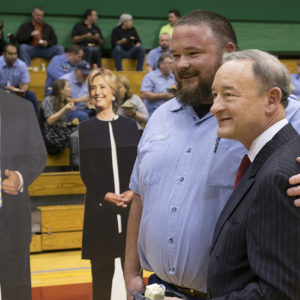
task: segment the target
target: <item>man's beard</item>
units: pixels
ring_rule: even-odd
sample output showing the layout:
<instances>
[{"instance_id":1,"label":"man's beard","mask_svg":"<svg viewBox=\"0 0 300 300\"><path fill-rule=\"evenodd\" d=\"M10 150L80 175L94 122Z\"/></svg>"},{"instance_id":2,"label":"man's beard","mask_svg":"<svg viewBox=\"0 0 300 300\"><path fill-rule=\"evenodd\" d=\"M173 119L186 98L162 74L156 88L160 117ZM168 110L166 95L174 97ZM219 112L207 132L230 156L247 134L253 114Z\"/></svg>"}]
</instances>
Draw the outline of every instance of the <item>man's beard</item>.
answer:
<instances>
[{"instance_id":1,"label":"man's beard","mask_svg":"<svg viewBox=\"0 0 300 300\"><path fill-rule=\"evenodd\" d=\"M207 103L207 104L211 102L212 96L211 88L214 78L214 76L220 64L216 64L214 70L205 78L200 77L200 71L183 71L179 72L176 76L177 86L177 98L182 104L189 105L193 107L197 107L201 104ZM195 87L183 86L181 77L188 74L198 77L198 82Z\"/></svg>"},{"instance_id":2,"label":"man's beard","mask_svg":"<svg viewBox=\"0 0 300 300\"><path fill-rule=\"evenodd\" d=\"M182 84L182 82L178 81L177 86L177 98L182 104L189 105L193 107L196 107L203 103L211 98L211 88L212 82L207 82L199 81L196 87L194 88L184 88Z\"/></svg>"}]
</instances>

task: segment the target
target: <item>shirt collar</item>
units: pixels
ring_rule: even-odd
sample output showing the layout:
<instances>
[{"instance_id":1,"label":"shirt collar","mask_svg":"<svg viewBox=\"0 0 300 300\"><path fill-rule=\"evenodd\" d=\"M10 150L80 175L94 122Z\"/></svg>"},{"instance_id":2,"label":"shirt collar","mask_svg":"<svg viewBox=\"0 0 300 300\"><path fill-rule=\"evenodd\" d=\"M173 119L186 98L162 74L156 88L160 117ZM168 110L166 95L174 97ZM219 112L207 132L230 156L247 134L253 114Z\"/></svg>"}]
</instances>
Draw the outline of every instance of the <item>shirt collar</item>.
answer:
<instances>
[{"instance_id":1,"label":"shirt collar","mask_svg":"<svg viewBox=\"0 0 300 300\"><path fill-rule=\"evenodd\" d=\"M274 137L276 133L282 129L288 122L286 118L283 119L277 122L270 127L255 139L251 145L248 154L250 161L253 162L256 156L259 152L264 146L267 143Z\"/></svg>"},{"instance_id":2,"label":"shirt collar","mask_svg":"<svg viewBox=\"0 0 300 300\"><path fill-rule=\"evenodd\" d=\"M17 61L17 60L11 65L13 66L9 66L4 58L4 55L3 57L3 67L12 68L12 67L16 67Z\"/></svg>"},{"instance_id":3,"label":"shirt collar","mask_svg":"<svg viewBox=\"0 0 300 300\"><path fill-rule=\"evenodd\" d=\"M204 121L203 120L213 117L213 115L209 112L200 119L199 118L194 109L190 105L186 105L182 103L179 102L177 98L176 97L176 101L173 101L170 110L172 112L177 112L183 110L184 110L193 117L193 119L197 122L199 122L200 120Z\"/></svg>"}]
</instances>

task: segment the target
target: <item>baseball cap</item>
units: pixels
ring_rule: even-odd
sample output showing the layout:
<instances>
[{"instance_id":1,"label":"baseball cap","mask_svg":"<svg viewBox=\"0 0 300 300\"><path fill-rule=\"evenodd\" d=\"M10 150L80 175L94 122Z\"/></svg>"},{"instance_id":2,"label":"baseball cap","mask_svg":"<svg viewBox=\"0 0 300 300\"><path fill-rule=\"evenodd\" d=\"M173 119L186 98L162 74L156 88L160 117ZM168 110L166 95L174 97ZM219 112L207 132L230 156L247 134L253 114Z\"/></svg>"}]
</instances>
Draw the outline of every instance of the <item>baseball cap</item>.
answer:
<instances>
[{"instance_id":1,"label":"baseball cap","mask_svg":"<svg viewBox=\"0 0 300 300\"><path fill-rule=\"evenodd\" d=\"M120 17L120 19L118 25L120 25L124 22L128 20L132 20L133 19L132 15L128 14L124 13L126 14L122 14Z\"/></svg>"},{"instance_id":2,"label":"baseball cap","mask_svg":"<svg viewBox=\"0 0 300 300\"><path fill-rule=\"evenodd\" d=\"M90 69L90 65L87 61L83 60L79 62L76 66L76 68L80 70L86 75L88 75L90 73L91 67Z\"/></svg>"}]
</instances>

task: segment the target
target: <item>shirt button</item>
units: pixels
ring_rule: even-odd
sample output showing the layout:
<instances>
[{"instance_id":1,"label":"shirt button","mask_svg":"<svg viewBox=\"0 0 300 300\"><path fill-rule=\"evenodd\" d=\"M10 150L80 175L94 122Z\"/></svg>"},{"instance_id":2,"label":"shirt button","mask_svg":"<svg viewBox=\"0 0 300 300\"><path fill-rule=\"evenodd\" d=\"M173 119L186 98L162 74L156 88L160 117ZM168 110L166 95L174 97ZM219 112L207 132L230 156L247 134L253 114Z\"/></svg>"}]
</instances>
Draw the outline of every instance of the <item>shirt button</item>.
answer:
<instances>
[{"instance_id":1,"label":"shirt button","mask_svg":"<svg viewBox=\"0 0 300 300\"><path fill-rule=\"evenodd\" d=\"M175 208L174 206L172 209L172 212L176 212L177 210L176 206Z\"/></svg>"},{"instance_id":2,"label":"shirt button","mask_svg":"<svg viewBox=\"0 0 300 300\"><path fill-rule=\"evenodd\" d=\"M169 243L173 244L171 243L173 243L173 238L169 238Z\"/></svg>"},{"instance_id":3,"label":"shirt button","mask_svg":"<svg viewBox=\"0 0 300 300\"><path fill-rule=\"evenodd\" d=\"M197 121L196 126L200 126L200 124L202 123L198 122Z\"/></svg>"},{"instance_id":4,"label":"shirt button","mask_svg":"<svg viewBox=\"0 0 300 300\"><path fill-rule=\"evenodd\" d=\"M179 177L179 181L182 182L184 181L184 177Z\"/></svg>"},{"instance_id":5,"label":"shirt button","mask_svg":"<svg viewBox=\"0 0 300 300\"><path fill-rule=\"evenodd\" d=\"M187 148L186 151L188 153L192 152L191 151L191 148Z\"/></svg>"},{"instance_id":6,"label":"shirt button","mask_svg":"<svg viewBox=\"0 0 300 300\"><path fill-rule=\"evenodd\" d=\"M101 208L103 204L101 203L99 203L99 205Z\"/></svg>"}]
</instances>

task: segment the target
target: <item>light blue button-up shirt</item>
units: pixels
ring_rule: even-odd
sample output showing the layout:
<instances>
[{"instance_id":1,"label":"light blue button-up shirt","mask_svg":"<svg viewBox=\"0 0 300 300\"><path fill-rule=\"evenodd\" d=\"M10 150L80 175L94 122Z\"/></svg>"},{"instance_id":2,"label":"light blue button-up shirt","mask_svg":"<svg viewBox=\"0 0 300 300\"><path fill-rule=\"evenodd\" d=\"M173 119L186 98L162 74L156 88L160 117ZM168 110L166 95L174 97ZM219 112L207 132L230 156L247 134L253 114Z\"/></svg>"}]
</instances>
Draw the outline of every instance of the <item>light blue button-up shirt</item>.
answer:
<instances>
[{"instance_id":1,"label":"light blue button-up shirt","mask_svg":"<svg viewBox=\"0 0 300 300\"><path fill-rule=\"evenodd\" d=\"M53 82L60 77L65 74L73 71L75 67L75 66L71 64L67 58L66 54L65 53L63 54L54 56L51 60L49 65L47 69L47 76L45 86L45 90L46 94L50 94L48 88L51 87Z\"/></svg>"},{"instance_id":2,"label":"light blue button-up shirt","mask_svg":"<svg viewBox=\"0 0 300 300\"><path fill-rule=\"evenodd\" d=\"M167 77L163 76L160 70L158 68L157 70L150 72L146 74L142 81L141 88L141 92L148 92L159 93L166 92L169 87L170 89L172 85L176 84L174 76L172 73ZM166 100L160 100L152 101L144 100L144 102L148 110L150 116L161 104L162 104L166 102Z\"/></svg>"},{"instance_id":3,"label":"light blue button-up shirt","mask_svg":"<svg viewBox=\"0 0 300 300\"><path fill-rule=\"evenodd\" d=\"M1 87L10 86L19 87L19 83L26 84L30 82L30 77L25 63L19 59L17 59L11 67L8 66L4 58L4 56L0 56L0 85Z\"/></svg>"},{"instance_id":4,"label":"light blue button-up shirt","mask_svg":"<svg viewBox=\"0 0 300 300\"><path fill-rule=\"evenodd\" d=\"M153 70L156 70L158 67L157 63L160 56L164 53L166 53L171 54L170 50L166 51L162 51L164 50L160 47L162 46L158 46L150 51L147 56L147 65L148 65L152 66Z\"/></svg>"},{"instance_id":5,"label":"light blue button-up shirt","mask_svg":"<svg viewBox=\"0 0 300 300\"><path fill-rule=\"evenodd\" d=\"M300 97L300 75L295 73L296 74L291 74L290 76L292 85L294 86L294 92L293 90L294 95L296 95L299 99Z\"/></svg>"},{"instance_id":6,"label":"light blue button-up shirt","mask_svg":"<svg viewBox=\"0 0 300 300\"><path fill-rule=\"evenodd\" d=\"M87 79L83 84L79 82L78 81L75 76L74 71L69 73L68 73L60 77L60 79L64 79L68 81L70 84L72 91L72 98L80 98L84 96L89 94L88 89L88 84ZM85 109L86 107L86 102L80 102L76 104L77 109Z\"/></svg>"},{"instance_id":7,"label":"light blue button-up shirt","mask_svg":"<svg viewBox=\"0 0 300 300\"><path fill-rule=\"evenodd\" d=\"M243 156L247 151L238 141L217 138L217 120L209 113L200 119L191 107L179 104L176 99L172 99L158 108L149 120L138 148L138 154L131 179L130 188L142 197L143 209L139 235L138 246L141 264L145 270L153 271L162 279L170 283L203 291L206 291L206 280L210 246L216 222L226 202L231 195L236 172ZM287 117L296 129L300 131L300 103L291 99L287 111Z\"/></svg>"}]
</instances>

